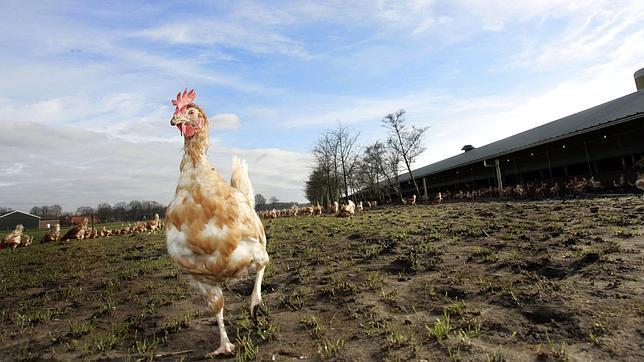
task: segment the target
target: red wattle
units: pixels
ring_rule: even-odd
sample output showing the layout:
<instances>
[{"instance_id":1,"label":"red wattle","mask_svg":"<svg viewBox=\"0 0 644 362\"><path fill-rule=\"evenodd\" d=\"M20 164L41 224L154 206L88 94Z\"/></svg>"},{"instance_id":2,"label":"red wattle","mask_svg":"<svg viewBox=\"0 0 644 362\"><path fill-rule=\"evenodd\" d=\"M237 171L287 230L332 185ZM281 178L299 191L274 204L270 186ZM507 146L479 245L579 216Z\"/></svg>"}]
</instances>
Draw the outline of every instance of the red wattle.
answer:
<instances>
[{"instance_id":1,"label":"red wattle","mask_svg":"<svg viewBox=\"0 0 644 362\"><path fill-rule=\"evenodd\" d=\"M190 137L192 137L194 134L196 130L195 128L189 125L185 125L184 132L185 136Z\"/></svg>"}]
</instances>

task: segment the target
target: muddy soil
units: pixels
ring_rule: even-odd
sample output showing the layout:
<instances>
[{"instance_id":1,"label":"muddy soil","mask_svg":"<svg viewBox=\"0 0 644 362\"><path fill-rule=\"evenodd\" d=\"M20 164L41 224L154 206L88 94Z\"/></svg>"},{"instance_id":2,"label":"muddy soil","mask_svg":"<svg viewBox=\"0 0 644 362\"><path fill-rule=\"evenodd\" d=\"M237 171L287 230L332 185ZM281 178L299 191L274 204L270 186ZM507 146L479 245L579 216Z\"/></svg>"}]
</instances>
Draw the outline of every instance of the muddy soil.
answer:
<instances>
[{"instance_id":1,"label":"muddy soil","mask_svg":"<svg viewBox=\"0 0 644 362\"><path fill-rule=\"evenodd\" d=\"M265 222L272 261L264 279L264 306L254 321L247 311L253 281L251 277L224 286L226 327L238 354L228 359L251 360L329 359L334 360L462 360L466 361L541 360L644 360L644 259L644 197L621 197L583 200L524 201L381 207L365 211L350 220L328 216L285 218ZM167 257L163 234L89 240L0 251L0 360L51 359L60 360L107 359L201 360L218 346L219 334L215 319L201 296L187 285L185 276Z\"/></svg>"}]
</instances>

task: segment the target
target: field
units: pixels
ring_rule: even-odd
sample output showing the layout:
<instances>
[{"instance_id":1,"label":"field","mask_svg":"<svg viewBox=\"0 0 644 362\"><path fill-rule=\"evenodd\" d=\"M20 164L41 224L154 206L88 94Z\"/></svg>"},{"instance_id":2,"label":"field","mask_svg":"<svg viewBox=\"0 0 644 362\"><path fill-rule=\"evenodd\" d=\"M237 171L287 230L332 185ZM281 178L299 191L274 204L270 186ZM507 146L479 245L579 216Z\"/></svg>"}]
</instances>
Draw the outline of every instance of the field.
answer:
<instances>
[{"instance_id":1,"label":"field","mask_svg":"<svg viewBox=\"0 0 644 362\"><path fill-rule=\"evenodd\" d=\"M644 197L622 197L584 200L442 204L437 206L400 206L373 209L348 220L328 216L288 218L265 221L271 258L264 282L264 306L256 321L247 312L252 282L250 277L224 287L226 326L240 360L329 359L350 360L464 360L487 361L520 360L644 360L644 280L642 251L644 244ZM0 360L25 359L174 359L199 360L219 345L216 322L202 297L187 285L186 278L167 257L163 234L149 236L118 237L30 247L0 251L0 321Z\"/></svg>"}]
</instances>

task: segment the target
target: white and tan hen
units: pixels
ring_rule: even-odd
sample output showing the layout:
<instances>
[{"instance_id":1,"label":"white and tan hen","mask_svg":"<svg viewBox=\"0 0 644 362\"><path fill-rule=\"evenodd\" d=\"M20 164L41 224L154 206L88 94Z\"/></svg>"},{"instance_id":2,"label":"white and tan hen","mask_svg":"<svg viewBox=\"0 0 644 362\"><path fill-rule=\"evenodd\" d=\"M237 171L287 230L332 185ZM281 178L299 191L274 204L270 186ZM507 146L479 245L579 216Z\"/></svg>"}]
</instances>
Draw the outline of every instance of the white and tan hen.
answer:
<instances>
[{"instance_id":1,"label":"white and tan hen","mask_svg":"<svg viewBox=\"0 0 644 362\"><path fill-rule=\"evenodd\" d=\"M235 347L228 338L223 319L224 299L221 286L226 280L243 276L247 272L257 272L251 299L250 309L253 316L256 305L261 304L261 286L264 270L269 261L266 249L266 239L263 225L254 210L254 196L245 161L233 158L233 170L230 185L225 181L208 161L206 155L209 140L207 116L201 108L193 103L195 91L179 93L173 103L177 107L170 124L178 127L184 138L184 154L180 166L180 175L174 199L167 209L165 222L168 253L182 269L189 273L192 284L207 298L208 306L216 314L220 335L220 347L206 357L233 353Z\"/></svg>"}]
</instances>

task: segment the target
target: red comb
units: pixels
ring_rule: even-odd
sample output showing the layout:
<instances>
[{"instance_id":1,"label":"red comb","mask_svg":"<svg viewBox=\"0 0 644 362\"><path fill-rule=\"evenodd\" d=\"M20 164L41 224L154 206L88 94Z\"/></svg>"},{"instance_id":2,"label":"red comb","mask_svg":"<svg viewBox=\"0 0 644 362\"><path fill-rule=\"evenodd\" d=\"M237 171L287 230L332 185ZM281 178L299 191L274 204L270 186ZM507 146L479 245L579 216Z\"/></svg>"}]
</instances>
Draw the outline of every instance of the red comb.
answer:
<instances>
[{"instance_id":1,"label":"red comb","mask_svg":"<svg viewBox=\"0 0 644 362\"><path fill-rule=\"evenodd\" d=\"M196 93L194 89L187 91L187 89L184 89L183 93L179 92L177 95L176 100L172 100L172 104L176 106L176 108L175 113L180 112L195 99L196 95Z\"/></svg>"}]
</instances>

